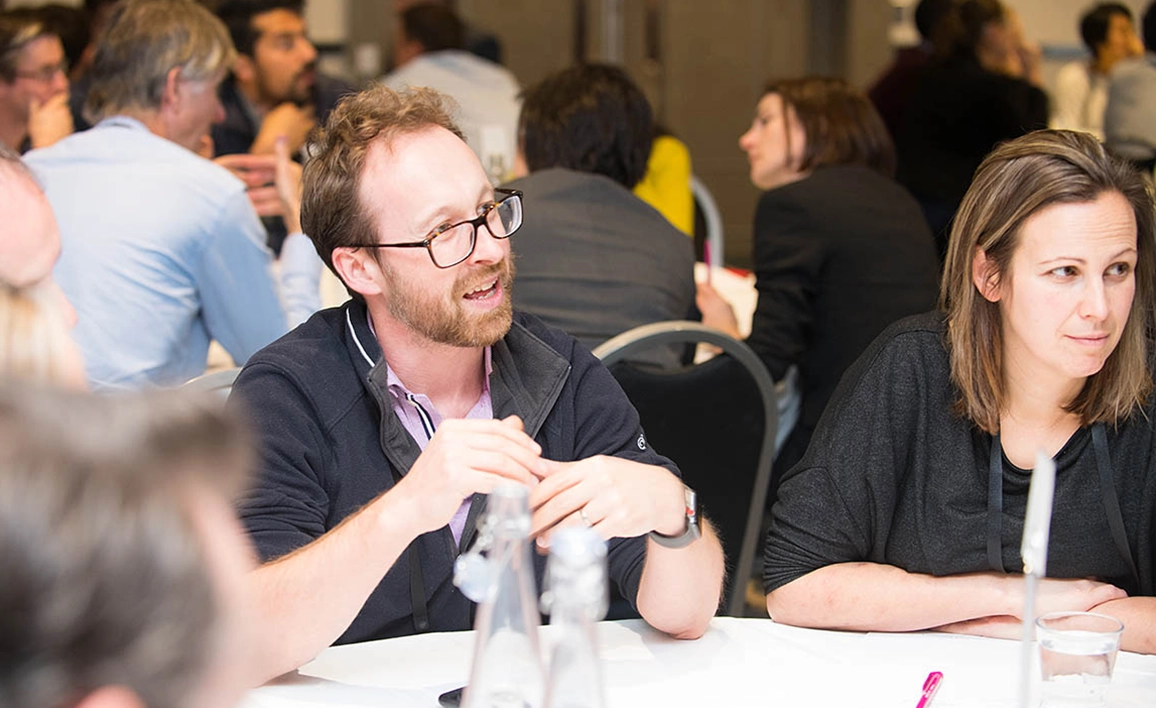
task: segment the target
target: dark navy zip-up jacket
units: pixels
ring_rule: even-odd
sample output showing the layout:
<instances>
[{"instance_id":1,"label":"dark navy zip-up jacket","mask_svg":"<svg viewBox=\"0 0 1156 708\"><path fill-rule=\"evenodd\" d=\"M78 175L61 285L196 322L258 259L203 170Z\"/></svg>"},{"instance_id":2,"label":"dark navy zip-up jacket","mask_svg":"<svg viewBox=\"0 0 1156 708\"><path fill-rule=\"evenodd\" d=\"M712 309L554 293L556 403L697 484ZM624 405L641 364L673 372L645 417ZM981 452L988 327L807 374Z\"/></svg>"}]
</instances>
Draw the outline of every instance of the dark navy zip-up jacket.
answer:
<instances>
[{"instance_id":1,"label":"dark navy zip-up jacket","mask_svg":"<svg viewBox=\"0 0 1156 708\"><path fill-rule=\"evenodd\" d=\"M237 378L229 403L242 405L255 424L260 446L260 470L254 489L241 506L240 515L263 560L272 560L311 542L388 489L409 469L421 450L391 410L381 349L370 329L365 305L354 300L341 307L323 311L253 356ZM493 346L490 385L495 419L517 414L549 460L572 461L604 453L669 468L677 474L674 464L648 447L636 412L610 373L571 337L519 312L508 335ZM409 554L417 548L431 632L471 629L473 606L452 583L452 567L458 551L448 526L418 537L382 580L337 644L406 635L415 633ZM624 597L635 604L646 548L645 537L612 540L608 556L610 577ZM463 549L471 542L483 496L477 495L461 539ZM535 554L539 587L545 558Z\"/></svg>"}]
</instances>

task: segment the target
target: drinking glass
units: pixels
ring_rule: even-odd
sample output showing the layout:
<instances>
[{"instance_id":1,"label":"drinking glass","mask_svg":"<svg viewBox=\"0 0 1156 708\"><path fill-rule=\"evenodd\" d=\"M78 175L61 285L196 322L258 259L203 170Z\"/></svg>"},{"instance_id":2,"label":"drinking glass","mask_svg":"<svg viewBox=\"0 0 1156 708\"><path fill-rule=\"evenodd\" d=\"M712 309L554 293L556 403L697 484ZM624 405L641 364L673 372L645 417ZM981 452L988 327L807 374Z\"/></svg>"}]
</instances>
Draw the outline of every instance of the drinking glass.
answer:
<instances>
[{"instance_id":1,"label":"drinking glass","mask_svg":"<svg viewBox=\"0 0 1156 708\"><path fill-rule=\"evenodd\" d=\"M1087 612L1054 612L1039 617L1036 622L1036 636L1039 647L1042 678L1042 706L1048 708L1105 706L1105 694L1111 679L1123 627L1119 620L1105 615Z\"/></svg>"}]
</instances>

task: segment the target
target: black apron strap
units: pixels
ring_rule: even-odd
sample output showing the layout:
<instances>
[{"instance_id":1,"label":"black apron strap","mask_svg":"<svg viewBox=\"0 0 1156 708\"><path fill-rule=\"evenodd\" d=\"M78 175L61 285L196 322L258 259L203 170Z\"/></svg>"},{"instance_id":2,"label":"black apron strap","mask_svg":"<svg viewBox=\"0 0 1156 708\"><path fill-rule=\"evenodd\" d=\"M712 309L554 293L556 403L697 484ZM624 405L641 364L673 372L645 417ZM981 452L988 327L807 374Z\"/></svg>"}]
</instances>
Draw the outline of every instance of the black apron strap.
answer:
<instances>
[{"instance_id":1,"label":"black apron strap","mask_svg":"<svg viewBox=\"0 0 1156 708\"><path fill-rule=\"evenodd\" d=\"M419 536L410 545L407 552L409 558L410 576L411 608L416 632L420 634L429 630L429 617L424 585L424 579L418 547Z\"/></svg>"},{"instance_id":2,"label":"black apron strap","mask_svg":"<svg viewBox=\"0 0 1156 708\"><path fill-rule=\"evenodd\" d=\"M1140 588L1140 579L1128 541L1113 477L1113 469L1108 448L1106 434L1103 423L1098 423L1092 426L1092 434L1097 466L1102 494L1102 499L1112 538L1121 556L1126 562L1136 587Z\"/></svg>"},{"instance_id":3,"label":"black apron strap","mask_svg":"<svg viewBox=\"0 0 1156 708\"><path fill-rule=\"evenodd\" d=\"M992 437L990 457L988 494L987 557L990 569L997 572L1006 572L1002 557L1003 476L1002 451L999 433Z\"/></svg>"}]
</instances>

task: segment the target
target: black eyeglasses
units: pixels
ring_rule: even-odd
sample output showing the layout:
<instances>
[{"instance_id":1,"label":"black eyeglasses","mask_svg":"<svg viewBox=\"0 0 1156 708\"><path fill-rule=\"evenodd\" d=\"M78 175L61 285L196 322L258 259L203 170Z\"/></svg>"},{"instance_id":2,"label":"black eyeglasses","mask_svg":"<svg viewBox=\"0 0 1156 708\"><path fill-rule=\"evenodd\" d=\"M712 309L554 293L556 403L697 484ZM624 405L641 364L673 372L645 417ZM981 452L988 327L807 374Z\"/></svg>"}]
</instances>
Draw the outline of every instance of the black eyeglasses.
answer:
<instances>
[{"instance_id":1,"label":"black eyeglasses","mask_svg":"<svg viewBox=\"0 0 1156 708\"><path fill-rule=\"evenodd\" d=\"M60 64L42 67L35 70L26 70L13 72L14 76L43 84L47 84L56 79L57 75L67 75L68 67L67 62L61 62Z\"/></svg>"},{"instance_id":2,"label":"black eyeglasses","mask_svg":"<svg viewBox=\"0 0 1156 708\"><path fill-rule=\"evenodd\" d=\"M449 268L466 260L475 250L478 228L484 225L495 239L506 239L518 230L522 224L522 192L517 190L495 189L496 194L506 195L499 200L485 206L484 211L475 218L439 228L421 241L398 243L361 245L362 248L426 248L435 266L442 268Z\"/></svg>"}]
</instances>

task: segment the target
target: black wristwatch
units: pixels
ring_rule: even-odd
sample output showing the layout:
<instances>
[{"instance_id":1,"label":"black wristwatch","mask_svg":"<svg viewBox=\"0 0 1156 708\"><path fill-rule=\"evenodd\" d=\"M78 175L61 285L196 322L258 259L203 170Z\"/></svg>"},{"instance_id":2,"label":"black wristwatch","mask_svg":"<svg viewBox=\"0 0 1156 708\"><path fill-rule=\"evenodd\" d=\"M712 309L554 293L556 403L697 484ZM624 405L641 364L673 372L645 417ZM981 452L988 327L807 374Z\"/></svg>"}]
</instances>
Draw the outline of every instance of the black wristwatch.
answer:
<instances>
[{"instance_id":1,"label":"black wristwatch","mask_svg":"<svg viewBox=\"0 0 1156 708\"><path fill-rule=\"evenodd\" d=\"M701 534L699 519L699 506L696 492L684 484L685 511L686 517L686 528L681 534L674 536L668 536L653 530L649 532L649 537L660 545L669 548L683 548L699 538Z\"/></svg>"}]
</instances>

